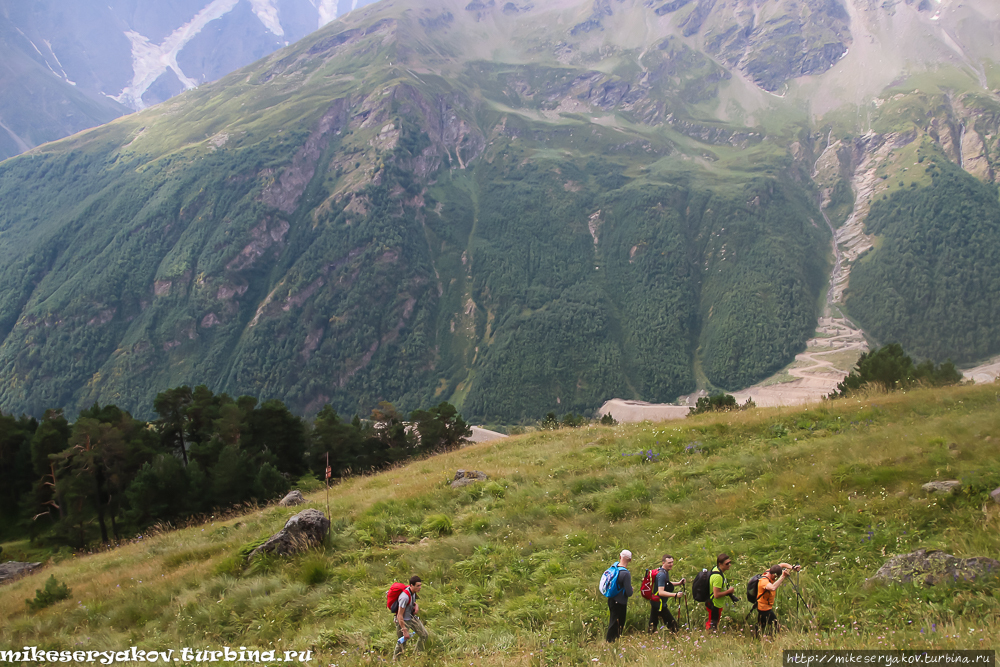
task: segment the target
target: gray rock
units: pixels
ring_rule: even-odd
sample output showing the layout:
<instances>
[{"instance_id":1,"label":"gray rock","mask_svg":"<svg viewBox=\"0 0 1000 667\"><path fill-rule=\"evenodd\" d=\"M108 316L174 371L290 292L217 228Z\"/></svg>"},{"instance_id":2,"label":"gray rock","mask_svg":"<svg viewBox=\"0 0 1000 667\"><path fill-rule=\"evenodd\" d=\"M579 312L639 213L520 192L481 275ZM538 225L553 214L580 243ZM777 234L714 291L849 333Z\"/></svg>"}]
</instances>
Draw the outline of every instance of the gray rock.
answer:
<instances>
[{"instance_id":1,"label":"gray rock","mask_svg":"<svg viewBox=\"0 0 1000 667\"><path fill-rule=\"evenodd\" d=\"M31 563L9 561L0 565L0 583L6 583L12 581L33 571L43 564L39 562Z\"/></svg>"},{"instance_id":2,"label":"gray rock","mask_svg":"<svg viewBox=\"0 0 1000 667\"><path fill-rule=\"evenodd\" d=\"M299 490L293 490L286 495L277 505L287 507L300 505L306 503L306 500Z\"/></svg>"},{"instance_id":3,"label":"gray rock","mask_svg":"<svg viewBox=\"0 0 1000 667\"><path fill-rule=\"evenodd\" d=\"M929 586L963 580L973 580L985 574L1000 573L1000 561L989 558L981 557L962 559L938 550L929 550L920 549L912 553L894 556L880 568L867 583L907 583L917 581Z\"/></svg>"},{"instance_id":4,"label":"gray rock","mask_svg":"<svg viewBox=\"0 0 1000 667\"><path fill-rule=\"evenodd\" d=\"M458 470L453 480L450 485L453 488L460 488L477 482L489 480L487 475L480 471L474 471Z\"/></svg>"},{"instance_id":5,"label":"gray rock","mask_svg":"<svg viewBox=\"0 0 1000 667\"><path fill-rule=\"evenodd\" d=\"M926 492L931 493L936 493L951 494L958 490L961 486L961 482L956 480L946 480L942 481L933 481L922 485L922 489Z\"/></svg>"},{"instance_id":6,"label":"gray rock","mask_svg":"<svg viewBox=\"0 0 1000 667\"><path fill-rule=\"evenodd\" d=\"M998 488L991 492L990 496L996 503L1000 504L1000 487L998 487Z\"/></svg>"},{"instance_id":7,"label":"gray rock","mask_svg":"<svg viewBox=\"0 0 1000 667\"><path fill-rule=\"evenodd\" d=\"M330 522L323 513L315 509L307 509L287 520L283 529L270 538L267 542L255 549L250 555L250 559L262 553L272 553L276 555L286 555L306 550L312 546L322 543L330 529Z\"/></svg>"}]
</instances>

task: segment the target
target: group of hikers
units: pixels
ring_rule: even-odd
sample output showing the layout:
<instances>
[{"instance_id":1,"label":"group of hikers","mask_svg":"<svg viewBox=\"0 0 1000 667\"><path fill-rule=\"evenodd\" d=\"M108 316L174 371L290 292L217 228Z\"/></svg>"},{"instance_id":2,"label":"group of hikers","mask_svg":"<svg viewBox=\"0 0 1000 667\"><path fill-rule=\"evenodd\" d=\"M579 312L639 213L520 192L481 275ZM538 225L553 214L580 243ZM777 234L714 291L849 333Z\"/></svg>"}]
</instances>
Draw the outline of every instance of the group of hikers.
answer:
<instances>
[{"instance_id":1,"label":"group of hikers","mask_svg":"<svg viewBox=\"0 0 1000 667\"><path fill-rule=\"evenodd\" d=\"M675 559L668 553L662 557L660 567L647 571L643 582L642 593L650 602L649 632L656 632L660 621L670 630L676 632L681 628L666 606L670 598L684 598L685 590L675 591L675 587L685 585L686 577L674 582L669 577ZM712 570L703 570L692 583L692 595L696 602L703 602L708 615L705 625L706 630L717 630L727 598L738 603L734 587L729 585L726 575L732 564L729 554L720 553ZM608 600L610 619L605 641L614 642L624 630L628 598L634 594L629 566L633 554L628 549L620 551L619 560L603 573L598 589ZM754 604L758 613L757 624L759 632L763 634L772 633L780 627L774 611L775 593L791 573L800 571L802 566L780 563L751 578L747 590L748 601Z\"/></svg>"},{"instance_id":2,"label":"group of hikers","mask_svg":"<svg viewBox=\"0 0 1000 667\"><path fill-rule=\"evenodd\" d=\"M415 575L410 578L408 585L394 582L387 593L387 606L394 615L397 639L393 654L394 660L412 643L412 636L417 635L416 650L421 650L429 634L419 618L418 594L422 586L421 578ZM664 554L659 568L647 571L640 590L650 603L649 632L657 632L660 621L671 631L676 632L681 627L668 609L667 600L685 597L686 577L674 582L669 578L675 559L669 554ZM706 630L717 630L727 598L738 603L735 587L729 585L726 575L732 564L729 554L720 553L712 570L704 569L692 581L692 596L698 602L703 602L708 616L705 625ZM634 592L629 565L632 560L632 552L626 549L621 551L618 562L611 565L602 575L598 589L607 598L610 617L606 637L607 643L616 641L624 629L628 599ZM774 608L776 590L788 579L790 573L800 571L802 566L780 563L751 578L747 587L747 597L757 610L757 627L761 634L773 633L780 628Z\"/></svg>"}]
</instances>

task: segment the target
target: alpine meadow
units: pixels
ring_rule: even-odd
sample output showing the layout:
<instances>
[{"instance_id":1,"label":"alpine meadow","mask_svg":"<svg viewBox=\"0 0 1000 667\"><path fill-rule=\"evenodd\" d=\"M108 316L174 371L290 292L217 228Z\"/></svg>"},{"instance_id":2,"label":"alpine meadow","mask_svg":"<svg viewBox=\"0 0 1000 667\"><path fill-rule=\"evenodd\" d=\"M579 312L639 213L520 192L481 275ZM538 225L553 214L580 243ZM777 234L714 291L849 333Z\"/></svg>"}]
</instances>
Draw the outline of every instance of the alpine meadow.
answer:
<instances>
[{"instance_id":1,"label":"alpine meadow","mask_svg":"<svg viewBox=\"0 0 1000 667\"><path fill-rule=\"evenodd\" d=\"M114 0L72 26L53 2L18 8L0 0L0 57L6 52L0 142L0 176L0 552L33 571L0 585L0 663L95 663L85 652L111 652L113 661L221 662L346 666L384 663L398 650L414 665L776 665L786 650L994 650L1000 627L1000 386L1000 3L990 0L192 0L135 9L150 0ZM669 579L687 581L728 553L738 601L727 603L718 632L705 629L705 602L667 598L680 631L649 630L639 582L667 553L675 559ZM744 594L748 579L777 563L802 565L778 590L774 608L784 630L762 640ZM420 654L387 609L386 590L419 574L419 615L431 635ZM617 644L605 632L617 608L597 591L599 577L628 550L634 591ZM157 40L126 22L63 47L57 40L126 14ZM262 59L200 86L181 69L214 74L267 50ZM608 407L668 410L674 421L621 418ZM56 71L60 52L89 68L81 86ZM96 83L135 91L129 111ZM101 74L131 44L133 64ZM46 144L41 141L114 117L111 121Z\"/></svg>"}]
</instances>

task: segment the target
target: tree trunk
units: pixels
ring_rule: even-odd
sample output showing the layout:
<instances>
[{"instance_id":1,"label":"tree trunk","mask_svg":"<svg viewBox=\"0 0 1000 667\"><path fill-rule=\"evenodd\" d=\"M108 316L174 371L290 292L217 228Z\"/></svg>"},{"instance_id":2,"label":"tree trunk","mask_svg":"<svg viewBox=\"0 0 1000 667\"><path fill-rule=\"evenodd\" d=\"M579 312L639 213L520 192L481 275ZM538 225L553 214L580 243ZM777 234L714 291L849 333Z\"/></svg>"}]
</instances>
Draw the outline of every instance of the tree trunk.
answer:
<instances>
[{"instance_id":1,"label":"tree trunk","mask_svg":"<svg viewBox=\"0 0 1000 667\"><path fill-rule=\"evenodd\" d=\"M102 489L103 483L103 471L98 464L95 471L96 503L97 516L101 534L101 539L103 544L109 544L109 539L104 517L104 506Z\"/></svg>"}]
</instances>

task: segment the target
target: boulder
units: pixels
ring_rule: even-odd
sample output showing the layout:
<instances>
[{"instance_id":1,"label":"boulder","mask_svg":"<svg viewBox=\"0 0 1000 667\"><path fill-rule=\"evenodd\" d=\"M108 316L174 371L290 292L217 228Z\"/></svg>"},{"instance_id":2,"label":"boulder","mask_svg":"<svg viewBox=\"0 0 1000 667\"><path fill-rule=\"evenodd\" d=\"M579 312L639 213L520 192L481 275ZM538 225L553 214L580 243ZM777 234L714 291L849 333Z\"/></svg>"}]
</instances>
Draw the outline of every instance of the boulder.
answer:
<instances>
[{"instance_id":1,"label":"boulder","mask_svg":"<svg viewBox=\"0 0 1000 667\"><path fill-rule=\"evenodd\" d=\"M928 493L941 493L947 495L955 492L962 486L961 482L957 480L945 480L943 481L934 481L923 484L922 489Z\"/></svg>"},{"instance_id":2,"label":"boulder","mask_svg":"<svg viewBox=\"0 0 1000 667\"><path fill-rule=\"evenodd\" d=\"M990 496L996 503L1000 504L1000 487L998 487L998 488L991 492Z\"/></svg>"},{"instance_id":3,"label":"boulder","mask_svg":"<svg viewBox=\"0 0 1000 667\"><path fill-rule=\"evenodd\" d=\"M900 583L919 582L929 586L963 580L973 580L985 574L1000 573L1000 561L989 558L981 557L962 559L938 550L929 550L920 549L912 553L894 556L882 566L868 582L873 583Z\"/></svg>"},{"instance_id":4,"label":"boulder","mask_svg":"<svg viewBox=\"0 0 1000 667\"><path fill-rule=\"evenodd\" d=\"M477 482L489 480L487 475L480 471L474 471L458 470L453 480L450 485L453 488L460 488Z\"/></svg>"},{"instance_id":5,"label":"boulder","mask_svg":"<svg viewBox=\"0 0 1000 667\"><path fill-rule=\"evenodd\" d=\"M275 534L266 542L252 551L249 556L251 559L262 553L272 553L276 555L286 555L306 550L312 546L322 543L330 529L330 522L323 513L315 509L306 509L288 520L282 530Z\"/></svg>"},{"instance_id":6,"label":"boulder","mask_svg":"<svg viewBox=\"0 0 1000 667\"><path fill-rule=\"evenodd\" d=\"M306 501L302 494L299 490L293 490L280 500L278 504L280 506L287 507L300 505L306 503Z\"/></svg>"},{"instance_id":7,"label":"boulder","mask_svg":"<svg viewBox=\"0 0 1000 667\"><path fill-rule=\"evenodd\" d=\"M39 562L32 563L9 561L0 565L0 583L6 583L14 580L31 572L43 565Z\"/></svg>"}]
</instances>

